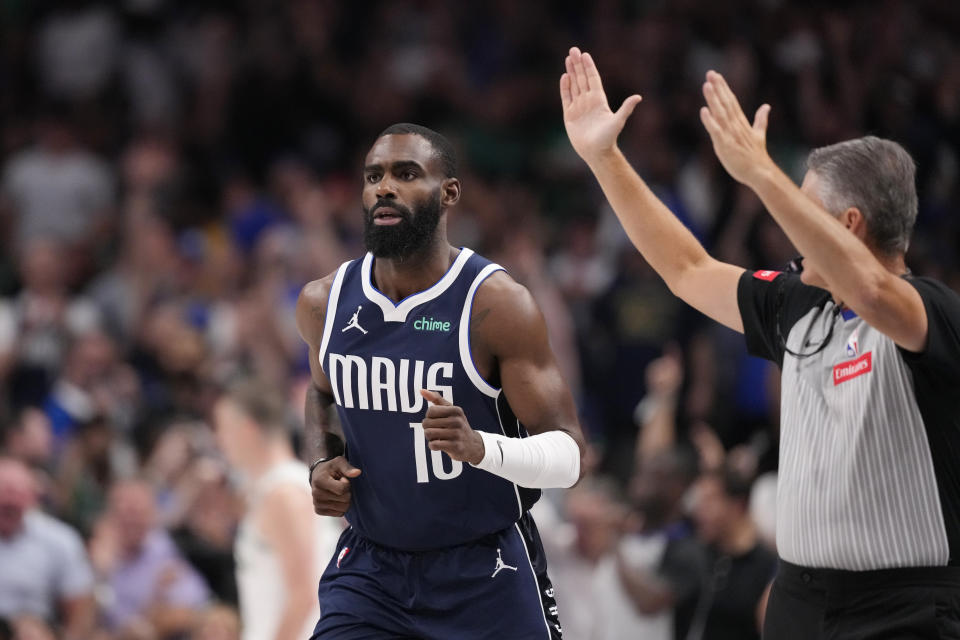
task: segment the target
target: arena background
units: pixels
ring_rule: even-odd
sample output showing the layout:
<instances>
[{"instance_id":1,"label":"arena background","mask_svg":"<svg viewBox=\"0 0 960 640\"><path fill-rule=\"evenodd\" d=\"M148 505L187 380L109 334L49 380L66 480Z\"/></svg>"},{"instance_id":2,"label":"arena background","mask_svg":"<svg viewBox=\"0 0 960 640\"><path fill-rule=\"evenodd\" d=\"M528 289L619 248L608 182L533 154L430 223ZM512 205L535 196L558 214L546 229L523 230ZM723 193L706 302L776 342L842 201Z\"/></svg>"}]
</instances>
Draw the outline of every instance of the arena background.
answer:
<instances>
[{"instance_id":1,"label":"arena background","mask_svg":"<svg viewBox=\"0 0 960 640\"><path fill-rule=\"evenodd\" d=\"M218 385L247 371L288 393L293 437L300 431L308 362L292 316L299 287L361 252L360 170L363 155L378 132L395 121L419 122L446 134L458 147L464 198L451 215L451 238L497 260L533 292L546 314L555 352L576 395L595 460L588 491L611 499L572 508L566 495L549 496L556 529L593 542L556 547L557 563L582 562L585 574L629 532L631 484L639 460L676 442L690 445L704 469L726 464L765 481L754 513L767 540L771 534L770 480L776 468L777 374L767 365L746 355L740 336L713 324L675 299L629 243L564 133L557 87L565 52L573 43L594 53L613 103L636 91L644 97L620 140L626 154L656 192L718 258L748 267L777 268L794 256L791 246L751 193L735 184L718 165L697 114L703 75L710 67L722 71L749 111L763 101L772 104L769 146L777 162L799 180L810 148L869 133L898 140L917 159L920 212L907 264L960 290L957 208L960 192L960 4L934 0L861 3L750 1L445 2L434 0L383 2L126 0L122 2L7 0L0 2L0 381L2 452L28 461L42 484L42 507L81 532L96 566L96 532L108 490L120 478L143 475L154 487L161 521L207 586L196 603L197 637L229 637L235 597L231 551L239 509L232 479L214 444L207 418ZM574 581L567 602L591 602L589 580ZM158 637L147 630L113 632L105 621L99 638ZM223 621L220 636L208 636L211 618ZM99 595L100 616L108 619L109 599ZM34 620L31 633L56 633Z\"/></svg>"}]
</instances>

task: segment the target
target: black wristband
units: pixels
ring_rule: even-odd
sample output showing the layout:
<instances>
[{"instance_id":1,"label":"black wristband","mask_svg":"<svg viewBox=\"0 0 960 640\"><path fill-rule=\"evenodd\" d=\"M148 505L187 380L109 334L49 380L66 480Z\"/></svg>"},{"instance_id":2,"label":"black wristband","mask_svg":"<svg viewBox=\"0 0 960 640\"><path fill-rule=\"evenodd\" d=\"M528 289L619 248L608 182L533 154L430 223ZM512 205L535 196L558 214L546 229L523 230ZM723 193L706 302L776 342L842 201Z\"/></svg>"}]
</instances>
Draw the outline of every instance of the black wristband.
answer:
<instances>
[{"instance_id":1,"label":"black wristband","mask_svg":"<svg viewBox=\"0 0 960 640\"><path fill-rule=\"evenodd\" d=\"M320 464L328 461L339 456L329 456L318 459L310 464L309 468L308 479L308 484L312 484L312 475L316 467Z\"/></svg>"}]
</instances>

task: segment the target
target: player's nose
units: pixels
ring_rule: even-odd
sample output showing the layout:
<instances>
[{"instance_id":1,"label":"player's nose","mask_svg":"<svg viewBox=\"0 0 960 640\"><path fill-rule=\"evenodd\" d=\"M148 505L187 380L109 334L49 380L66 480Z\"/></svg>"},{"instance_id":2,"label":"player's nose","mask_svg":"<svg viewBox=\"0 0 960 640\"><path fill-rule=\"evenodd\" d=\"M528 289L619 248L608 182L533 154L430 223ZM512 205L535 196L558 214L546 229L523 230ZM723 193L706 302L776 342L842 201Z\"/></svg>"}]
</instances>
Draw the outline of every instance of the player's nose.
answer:
<instances>
[{"instance_id":1,"label":"player's nose","mask_svg":"<svg viewBox=\"0 0 960 640\"><path fill-rule=\"evenodd\" d=\"M395 199L397 196L397 190L395 181L390 176L385 176L377 183L376 194L378 198L384 198Z\"/></svg>"}]
</instances>

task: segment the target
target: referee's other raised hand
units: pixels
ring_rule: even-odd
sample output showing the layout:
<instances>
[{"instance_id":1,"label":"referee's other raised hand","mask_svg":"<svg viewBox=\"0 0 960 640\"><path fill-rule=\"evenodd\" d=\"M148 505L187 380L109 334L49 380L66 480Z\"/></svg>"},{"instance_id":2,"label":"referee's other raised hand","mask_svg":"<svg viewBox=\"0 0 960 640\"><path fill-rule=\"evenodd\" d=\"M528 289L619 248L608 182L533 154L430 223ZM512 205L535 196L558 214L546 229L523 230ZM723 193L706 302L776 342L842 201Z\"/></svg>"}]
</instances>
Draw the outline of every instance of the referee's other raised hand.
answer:
<instances>
[{"instance_id":1,"label":"referee's other raised hand","mask_svg":"<svg viewBox=\"0 0 960 640\"><path fill-rule=\"evenodd\" d=\"M756 112L752 126L747 119L736 97L721 74L711 70L707 72L703 92L707 105L700 109L701 120L710 136L717 157L731 176L742 183L752 187L753 180L769 169L774 168L773 162L766 150L766 134L770 109L768 104L761 105Z\"/></svg>"},{"instance_id":2,"label":"referee's other raised hand","mask_svg":"<svg viewBox=\"0 0 960 640\"><path fill-rule=\"evenodd\" d=\"M586 163L591 166L616 150L616 141L628 118L641 100L640 96L635 94L626 98L616 113L610 109L597 67L589 53L580 51L578 47L572 47L565 61L566 72L560 77L560 91L566 130L573 147Z\"/></svg>"}]
</instances>

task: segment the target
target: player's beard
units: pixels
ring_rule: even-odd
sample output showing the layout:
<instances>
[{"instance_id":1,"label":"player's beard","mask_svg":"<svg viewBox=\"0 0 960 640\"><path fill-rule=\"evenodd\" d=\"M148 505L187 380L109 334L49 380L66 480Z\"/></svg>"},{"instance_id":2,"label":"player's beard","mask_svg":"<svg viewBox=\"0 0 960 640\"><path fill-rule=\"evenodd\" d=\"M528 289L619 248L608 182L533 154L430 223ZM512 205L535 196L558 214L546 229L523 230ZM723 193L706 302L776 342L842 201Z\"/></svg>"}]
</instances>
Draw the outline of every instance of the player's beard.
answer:
<instances>
[{"instance_id":1,"label":"player's beard","mask_svg":"<svg viewBox=\"0 0 960 640\"><path fill-rule=\"evenodd\" d=\"M409 258L428 246L433 238L442 212L440 191L439 190L425 202L415 207L414 212L402 205L386 200L378 200L370 209L364 208L364 242L366 249L376 257L403 260ZM379 206L389 207L397 211L403 219L395 225L376 225L372 215Z\"/></svg>"}]
</instances>

